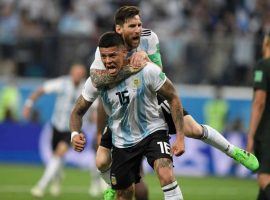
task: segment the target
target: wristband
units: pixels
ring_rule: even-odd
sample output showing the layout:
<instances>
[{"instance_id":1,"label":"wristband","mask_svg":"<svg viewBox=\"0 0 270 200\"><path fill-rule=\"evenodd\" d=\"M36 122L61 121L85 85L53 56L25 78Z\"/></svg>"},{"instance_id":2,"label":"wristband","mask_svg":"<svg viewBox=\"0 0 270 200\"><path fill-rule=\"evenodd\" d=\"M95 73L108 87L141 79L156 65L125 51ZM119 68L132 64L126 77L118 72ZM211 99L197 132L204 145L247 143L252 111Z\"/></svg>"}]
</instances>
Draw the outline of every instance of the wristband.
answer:
<instances>
[{"instance_id":1,"label":"wristband","mask_svg":"<svg viewBox=\"0 0 270 200\"><path fill-rule=\"evenodd\" d=\"M35 102L31 99L27 99L25 102L25 106L28 107L32 107L34 103Z\"/></svg>"},{"instance_id":2,"label":"wristband","mask_svg":"<svg viewBox=\"0 0 270 200\"><path fill-rule=\"evenodd\" d=\"M79 134L79 132L75 131L74 130L71 134L71 141L72 143L72 139L74 136Z\"/></svg>"}]
</instances>

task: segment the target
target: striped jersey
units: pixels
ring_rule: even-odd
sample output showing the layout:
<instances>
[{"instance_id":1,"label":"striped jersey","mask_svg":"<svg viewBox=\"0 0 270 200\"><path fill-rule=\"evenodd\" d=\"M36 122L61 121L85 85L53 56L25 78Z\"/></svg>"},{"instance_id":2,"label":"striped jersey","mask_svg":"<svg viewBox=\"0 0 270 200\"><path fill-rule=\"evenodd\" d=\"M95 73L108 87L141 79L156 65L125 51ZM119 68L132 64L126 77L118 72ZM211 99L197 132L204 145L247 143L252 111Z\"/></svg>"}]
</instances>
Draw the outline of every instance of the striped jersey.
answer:
<instances>
[{"instance_id":1,"label":"striped jersey","mask_svg":"<svg viewBox=\"0 0 270 200\"><path fill-rule=\"evenodd\" d=\"M83 80L80 85L76 87L73 82L70 76L63 76L58 78L46 81L43 86L43 88L46 94L53 93L57 94L56 95L56 100L53 113L52 116L51 122L54 127L59 131L69 131L69 119L71 112L72 109L75 103L81 92L83 85Z\"/></svg>"},{"instance_id":2,"label":"striped jersey","mask_svg":"<svg viewBox=\"0 0 270 200\"><path fill-rule=\"evenodd\" d=\"M90 78L88 78L82 93L85 100L92 102L100 95L105 111L109 117L108 121L108 125L112 132L112 141L113 145L119 148L127 148L135 145L149 135L158 130L168 130L167 125L162 114L159 110L156 93L166 81L166 77L159 67L152 63L147 63L147 65L139 72L122 81L113 88L102 89L98 90L93 86Z\"/></svg>"},{"instance_id":3,"label":"striped jersey","mask_svg":"<svg viewBox=\"0 0 270 200\"><path fill-rule=\"evenodd\" d=\"M130 55L135 52L138 51L145 51L148 55L151 61L159 66L162 66L161 58L160 53L159 44L159 40L157 36L152 30L148 29L143 29L141 35L140 39L140 43L138 47L137 48L130 51L129 54ZM97 47L95 54L95 58L93 62L90 67L90 69L105 69L105 67L103 63L102 62L100 54L99 47Z\"/></svg>"}]
</instances>

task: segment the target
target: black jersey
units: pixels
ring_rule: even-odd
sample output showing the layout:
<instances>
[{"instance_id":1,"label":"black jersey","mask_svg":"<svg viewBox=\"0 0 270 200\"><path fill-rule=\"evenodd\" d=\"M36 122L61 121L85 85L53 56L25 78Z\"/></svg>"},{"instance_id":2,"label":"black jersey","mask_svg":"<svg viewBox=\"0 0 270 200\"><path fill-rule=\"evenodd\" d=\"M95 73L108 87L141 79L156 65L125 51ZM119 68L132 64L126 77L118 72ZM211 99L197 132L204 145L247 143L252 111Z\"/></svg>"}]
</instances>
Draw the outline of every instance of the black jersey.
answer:
<instances>
[{"instance_id":1,"label":"black jersey","mask_svg":"<svg viewBox=\"0 0 270 200\"><path fill-rule=\"evenodd\" d=\"M266 59L263 59L259 61L256 65L254 69L254 86L253 84L254 91L260 89L260 90L264 90L267 94L265 108L263 112L262 117L259 123L258 127L256 131L255 138L257 140L266 140L270 141L270 58Z\"/></svg>"}]
</instances>

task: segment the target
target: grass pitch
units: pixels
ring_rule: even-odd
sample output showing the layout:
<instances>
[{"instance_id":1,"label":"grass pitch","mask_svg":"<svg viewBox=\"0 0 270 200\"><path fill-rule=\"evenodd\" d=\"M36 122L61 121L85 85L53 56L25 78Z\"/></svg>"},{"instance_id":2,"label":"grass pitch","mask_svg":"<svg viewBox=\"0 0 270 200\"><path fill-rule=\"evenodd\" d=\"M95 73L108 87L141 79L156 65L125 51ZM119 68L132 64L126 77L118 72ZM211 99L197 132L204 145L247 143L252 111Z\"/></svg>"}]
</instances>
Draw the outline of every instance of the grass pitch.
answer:
<instances>
[{"instance_id":1,"label":"grass pitch","mask_svg":"<svg viewBox=\"0 0 270 200\"><path fill-rule=\"evenodd\" d=\"M178 177L178 181L184 196L185 200L256 200L257 188L256 181L248 179L225 178L209 177L198 178L192 177ZM31 187L36 183L43 173L44 168L40 166L16 165L8 165L0 164L0 200L30 200L34 199L29 192ZM99 200L103 197L95 198L89 196L88 191L90 180L89 172L71 168L65 168L65 178L63 182L63 190L61 196L56 198L48 194L42 199L47 200ZM161 200L164 198L157 179L154 175L148 175L144 178L149 188L150 196L150 200Z\"/></svg>"}]
</instances>

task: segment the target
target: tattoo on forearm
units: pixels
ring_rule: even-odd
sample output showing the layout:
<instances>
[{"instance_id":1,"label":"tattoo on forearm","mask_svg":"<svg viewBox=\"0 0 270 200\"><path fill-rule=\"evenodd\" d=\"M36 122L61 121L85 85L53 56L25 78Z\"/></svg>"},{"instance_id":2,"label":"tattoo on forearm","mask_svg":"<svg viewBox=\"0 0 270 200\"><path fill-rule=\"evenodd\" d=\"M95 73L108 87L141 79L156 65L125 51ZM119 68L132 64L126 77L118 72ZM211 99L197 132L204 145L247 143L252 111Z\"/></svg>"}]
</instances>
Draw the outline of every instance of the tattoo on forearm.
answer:
<instances>
[{"instance_id":1,"label":"tattoo on forearm","mask_svg":"<svg viewBox=\"0 0 270 200\"><path fill-rule=\"evenodd\" d=\"M171 113L175 126L177 132L181 132L183 129L183 122L184 124L183 117L183 108L180 100L177 95L176 91L172 84L170 80L167 79L167 80L160 90L159 91L160 94L166 98L170 106Z\"/></svg>"},{"instance_id":2,"label":"tattoo on forearm","mask_svg":"<svg viewBox=\"0 0 270 200\"><path fill-rule=\"evenodd\" d=\"M183 116L183 109L181 105L179 100L178 99L176 100L172 100L170 104L169 102L171 108L174 108L172 109L171 109L171 113L173 120L175 124L175 127L177 131L183 130L183 121L184 123Z\"/></svg>"},{"instance_id":3,"label":"tattoo on forearm","mask_svg":"<svg viewBox=\"0 0 270 200\"><path fill-rule=\"evenodd\" d=\"M70 121L70 127L71 131L76 131L81 130L82 124L82 119L84 115L88 109L91 105L92 104L91 102L87 102L81 95L77 100L77 101L73 110L71 114Z\"/></svg>"},{"instance_id":4,"label":"tattoo on forearm","mask_svg":"<svg viewBox=\"0 0 270 200\"><path fill-rule=\"evenodd\" d=\"M123 67L119 72L117 76L111 76L107 70L91 69L90 72L90 76L92 81L97 88L102 87L108 86L108 85L117 83L127 78L133 74L136 73L142 69L133 69L130 65Z\"/></svg>"}]
</instances>

